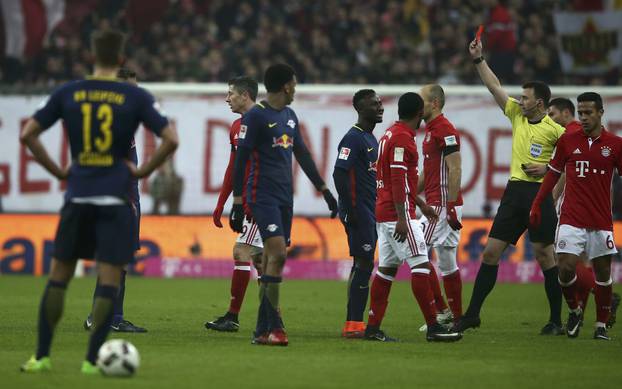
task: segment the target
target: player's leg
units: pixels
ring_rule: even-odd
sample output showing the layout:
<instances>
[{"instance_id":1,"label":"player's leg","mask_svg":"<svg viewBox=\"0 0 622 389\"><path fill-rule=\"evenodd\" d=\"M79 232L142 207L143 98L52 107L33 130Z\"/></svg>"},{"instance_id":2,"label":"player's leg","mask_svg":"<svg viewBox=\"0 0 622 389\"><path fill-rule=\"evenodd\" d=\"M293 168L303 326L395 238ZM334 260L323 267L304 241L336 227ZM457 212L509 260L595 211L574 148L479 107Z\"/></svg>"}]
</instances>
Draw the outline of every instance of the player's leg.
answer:
<instances>
[{"instance_id":1,"label":"player's leg","mask_svg":"<svg viewBox=\"0 0 622 389\"><path fill-rule=\"evenodd\" d=\"M459 319L454 327L455 330L462 332L469 328L475 328L480 326L480 312L486 298L493 288L496 282L498 270L498 265L503 251L509 246L509 242L500 240L492 237L489 237L484 250L482 263L476 277L470 301L467 309L461 318Z\"/></svg>"},{"instance_id":2,"label":"player's leg","mask_svg":"<svg viewBox=\"0 0 622 389\"><path fill-rule=\"evenodd\" d=\"M94 367L99 349L106 339L110 330L114 311L114 303L118 296L123 268L132 260L134 253L134 237L136 227L132 220L132 208L128 205L120 205L118 206L99 206L95 208L95 226L97 270L100 284L98 294L93 305L93 326L90 337L86 357L82 367L83 373L96 373Z\"/></svg>"},{"instance_id":3,"label":"player's leg","mask_svg":"<svg viewBox=\"0 0 622 389\"><path fill-rule=\"evenodd\" d=\"M37 372L51 369L49 358L51 344L55 328L62 315L66 288L74 273L77 259L81 257L89 257L93 254L94 244L94 228L91 222L91 208L87 205L80 205L67 202L62 209L54 243L54 255L47 285L42 296L39 308L37 354L22 366L22 371L29 372Z\"/></svg>"},{"instance_id":4,"label":"player's leg","mask_svg":"<svg viewBox=\"0 0 622 389\"><path fill-rule=\"evenodd\" d=\"M588 230L587 234L588 236L586 248L587 257L591 259L596 281L595 294L596 316L596 328L594 334L594 339L609 340L607 333L607 323L609 320L612 304L613 297L611 271L611 256L617 253L617 249L613 237L613 233L610 231Z\"/></svg>"},{"instance_id":5,"label":"player's leg","mask_svg":"<svg viewBox=\"0 0 622 389\"><path fill-rule=\"evenodd\" d=\"M515 199L520 194L515 191L515 186L510 182L506 188L500 205L495 216L483 254L482 261L476 277L470 301L467 309L454 328L462 333L465 329L480 327L480 312L486 298L496 283L499 261L504 250L511 244L515 244L526 229L528 221L523 218L521 208L515 204L523 202L525 198Z\"/></svg>"},{"instance_id":6,"label":"player's leg","mask_svg":"<svg viewBox=\"0 0 622 389\"><path fill-rule=\"evenodd\" d=\"M348 283L348 294L346 322L342 331L342 336L350 338L360 338L364 336L365 326L364 319L364 315L369 293L369 282L374 266L374 256L377 238L375 223L367 223L362 217L357 227L347 229L348 242L351 256L353 257L353 264Z\"/></svg>"},{"instance_id":7,"label":"player's leg","mask_svg":"<svg viewBox=\"0 0 622 389\"><path fill-rule=\"evenodd\" d=\"M575 270L577 277L577 290L579 302L582 308L583 312L585 312L589 298L589 296L594 290L596 285L595 280L594 274L591 267L587 265L589 261L585 253L580 254L580 260L577 261L576 270Z\"/></svg>"},{"instance_id":8,"label":"player's leg","mask_svg":"<svg viewBox=\"0 0 622 389\"><path fill-rule=\"evenodd\" d=\"M253 341L254 344L265 344L286 346L288 342L280 312L280 285L282 281L282 272L286 258L286 250L289 240L291 229L292 211L291 207L282 207L278 206L251 204L252 212L264 243L264 258L263 273L260 280L259 297L260 302L257 323Z\"/></svg>"},{"instance_id":9,"label":"player's leg","mask_svg":"<svg viewBox=\"0 0 622 389\"><path fill-rule=\"evenodd\" d=\"M219 317L214 320L205 323L205 328L226 332L233 332L238 331L239 327L238 315L241 308L250 279L251 275L251 252L253 247L247 244L236 242L233 249L234 268L231 279L230 290L230 304L228 310L224 315Z\"/></svg>"},{"instance_id":10,"label":"player's leg","mask_svg":"<svg viewBox=\"0 0 622 389\"><path fill-rule=\"evenodd\" d=\"M535 257L539 264L543 274L545 291L549 305L550 313L548 322L541 330L540 335L561 335L564 333L561 320L562 293L558 280L559 276L559 270L555 260L554 254L557 226L557 216L551 195L544 200L541 206L542 216L541 222L538 228L529 228L529 238L533 245ZM529 215L529 211L526 207L523 214L525 222L528 222Z\"/></svg>"},{"instance_id":11,"label":"player's leg","mask_svg":"<svg viewBox=\"0 0 622 389\"><path fill-rule=\"evenodd\" d=\"M368 322L365 331L365 339L377 341L396 341L396 339L386 336L384 332L380 329L388 304L388 300L392 285L398 268L402 262L397 256L392 247L391 243L395 222L386 222L382 223L376 223L376 227L378 239L379 265L370 288L370 307L368 317Z\"/></svg>"},{"instance_id":12,"label":"player's leg","mask_svg":"<svg viewBox=\"0 0 622 389\"><path fill-rule=\"evenodd\" d=\"M54 258L52 259L50 275L42 297L40 301L38 321L38 327L37 350L35 355L21 367L22 372L35 373L51 370L50 353L51 345L55 328L59 321L63 312L66 288L74 273L77 260L60 261Z\"/></svg>"},{"instance_id":13,"label":"player's leg","mask_svg":"<svg viewBox=\"0 0 622 389\"><path fill-rule=\"evenodd\" d=\"M427 248L422 228L419 220L410 220L408 226L408 238L403 242L398 242L394 240L392 243L398 256L408 263L411 273L411 289L416 300L425 319L427 328L426 339L429 341L455 341L461 339L461 334L455 331L451 331L442 326L437 319L437 315L432 284L430 280L431 274Z\"/></svg>"},{"instance_id":14,"label":"player's leg","mask_svg":"<svg viewBox=\"0 0 622 389\"><path fill-rule=\"evenodd\" d=\"M611 255L605 255L592 259L592 265L594 270L596 281L595 294L596 316L596 327L594 335L594 339L609 340L606 329L606 326L610 316L613 293L612 289L611 266Z\"/></svg>"},{"instance_id":15,"label":"player's leg","mask_svg":"<svg viewBox=\"0 0 622 389\"><path fill-rule=\"evenodd\" d=\"M434 248L438 259L438 264L443 280L443 284L447 300L454 318L457 319L462 316L462 283L460 271L457 262L457 246L438 246Z\"/></svg>"},{"instance_id":16,"label":"player's leg","mask_svg":"<svg viewBox=\"0 0 622 389\"><path fill-rule=\"evenodd\" d=\"M578 336L583 316L582 309L578 295L576 268L576 263L579 259L577 254L570 252L558 252L557 256L559 271L559 281L564 297L569 309L569 316L566 325L566 335L573 338ZM564 249L569 251L569 246Z\"/></svg>"}]
</instances>

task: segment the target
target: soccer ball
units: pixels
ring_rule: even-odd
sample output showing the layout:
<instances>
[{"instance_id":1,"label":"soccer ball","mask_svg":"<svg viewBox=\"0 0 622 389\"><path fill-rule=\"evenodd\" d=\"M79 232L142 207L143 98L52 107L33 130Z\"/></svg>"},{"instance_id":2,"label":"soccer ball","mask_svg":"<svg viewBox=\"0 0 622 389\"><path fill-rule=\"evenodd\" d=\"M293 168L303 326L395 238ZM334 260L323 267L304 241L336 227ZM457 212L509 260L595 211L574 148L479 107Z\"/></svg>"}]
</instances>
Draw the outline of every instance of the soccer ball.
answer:
<instances>
[{"instance_id":1,"label":"soccer ball","mask_svg":"<svg viewBox=\"0 0 622 389\"><path fill-rule=\"evenodd\" d=\"M109 376L119 376L128 377L134 375L140 364L140 356L136 347L129 342L121 339L112 339L104 343L99 350L98 354L97 365L103 374Z\"/></svg>"}]
</instances>

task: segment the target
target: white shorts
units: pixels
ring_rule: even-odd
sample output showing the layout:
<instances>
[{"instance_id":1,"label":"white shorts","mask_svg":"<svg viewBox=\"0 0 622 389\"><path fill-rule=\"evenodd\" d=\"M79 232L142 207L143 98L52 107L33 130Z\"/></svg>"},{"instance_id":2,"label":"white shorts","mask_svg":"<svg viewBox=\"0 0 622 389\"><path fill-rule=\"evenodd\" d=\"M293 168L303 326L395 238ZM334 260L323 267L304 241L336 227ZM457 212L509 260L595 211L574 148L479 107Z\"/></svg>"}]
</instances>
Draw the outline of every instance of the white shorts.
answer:
<instances>
[{"instance_id":1,"label":"white shorts","mask_svg":"<svg viewBox=\"0 0 622 389\"><path fill-rule=\"evenodd\" d=\"M457 247L460 240L460 232L452 229L446 219L446 207L436 206L434 208L439 219L435 222L430 223L426 217L422 215L419 220L422 225L425 241L428 246L435 247L443 246L444 247ZM456 206L455 209L459 221L462 221L462 206Z\"/></svg>"},{"instance_id":2,"label":"white shorts","mask_svg":"<svg viewBox=\"0 0 622 389\"><path fill-rule=\"evenodd\" d=\"M397 222L388 222L376 223L376 227L378 235L379 261L379 267L398 267L405 261L412 267L428 262L427 248L425 242L420 222L414 219L409 221L409 232L405 241L400 243L393 236Z\"/></svg>"},{"instance_id":3,"label":"white shorts","mask_svg":"<svg viewBox=\"0 0 622 389\"><path fill-rule=\"evenodd\" d=\"M557 231L555 253L567 253L574 254L578 256L585 252L589 260L606 255L617 254L617 249L613 237L613 232L604 230L596 230L580 228L564 224L559 226Z\"/></svg>"},{"instance_id":4,"label":"white shorts","mask_svg":"<svg viewBox=\"0 0 622 389\"><path fill-rule=\"evenodd\" d=\"M236 238L236 243L241 243L249 245L260 248L263 248L263 242L256 223L250 223L245 216L243 223L243 232Z\"/></svg>"}]
</instances>

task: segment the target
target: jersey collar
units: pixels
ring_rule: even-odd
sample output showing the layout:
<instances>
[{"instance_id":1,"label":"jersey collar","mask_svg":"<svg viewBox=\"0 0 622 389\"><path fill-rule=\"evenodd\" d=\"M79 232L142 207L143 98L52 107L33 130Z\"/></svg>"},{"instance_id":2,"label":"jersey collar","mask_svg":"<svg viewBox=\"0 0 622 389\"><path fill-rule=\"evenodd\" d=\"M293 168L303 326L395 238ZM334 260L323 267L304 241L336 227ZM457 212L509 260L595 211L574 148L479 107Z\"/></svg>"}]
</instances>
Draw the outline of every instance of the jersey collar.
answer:
<instances>
[{"instance_id":1,"label":"jersey collar","mask_svg":"<svg viewBox=\"0 0 622 389\"><path fill-rule=\"evenodd\" d=\"M445 119L443 113L440 114L428 123L426 123L426 129L432 130L434 127L436 125Z\"/></svg>"},{"instance_id":2,"label":"jersey collar","mask_svg":"<svg viewBox=\"0 0 622 389\"><path fill-rule=\"evenodd\" d=\"M85 77L86 80L95 80L110 81L123 82L123 80L117 79L119 78L110 76L112 77L98 76L90 75Z\"/></svg>"}]
</instances>

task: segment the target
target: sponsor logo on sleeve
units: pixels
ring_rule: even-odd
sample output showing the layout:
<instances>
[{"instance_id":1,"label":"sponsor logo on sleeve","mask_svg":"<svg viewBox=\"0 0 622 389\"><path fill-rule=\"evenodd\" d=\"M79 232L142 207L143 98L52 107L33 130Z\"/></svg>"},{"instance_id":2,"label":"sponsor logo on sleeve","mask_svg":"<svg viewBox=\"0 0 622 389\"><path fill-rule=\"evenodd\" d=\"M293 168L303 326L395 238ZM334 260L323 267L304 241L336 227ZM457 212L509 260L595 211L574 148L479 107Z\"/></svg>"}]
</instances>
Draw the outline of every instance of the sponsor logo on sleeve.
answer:
<instances>
[{"instance_id":1,"label":"sponsor logo on sleeve","mask_svg":"<svg viewBox=\"0 0 622 389\"><path fill-rule=\"evenodd\" d=\"M348 160L350 153L351 150L349 149L350 148L342 147L337 158L343 160Z\"/></svg>"},{"instance_id":2,"label":"sponsor logo on sleeve","mask_svg":"<svg viewBox=\"0 0 622 389\"><path fill-rule=\"evenodd\" d=\"M458 143L455 135L450 135L452 136L448 136L444 137L444 139L446 146L454 146L458 145Z\"/></svg>"},{"instance_id":3,"label":"sponsor logo on sleeve","mask_svg":"<svg viewBox=\"0 0 622 389\"><path fill-rule=\"evenodd\" d=\"M238 138L241 139L245 139L247 132L247 126L245 125L241 125L240 127L239 134Z\"/></svg>"},{"instance_id":4,"label":"sponsor logo on sleeve","mask_svg":"<svg viewBox=\"0 0 622 389\"><path fill-rule=\"evenodd\" d=\"M394 161L397 162L404 162L404 148L400 147L396 147L394 150Z\"/></svg>"}]
</instances>

